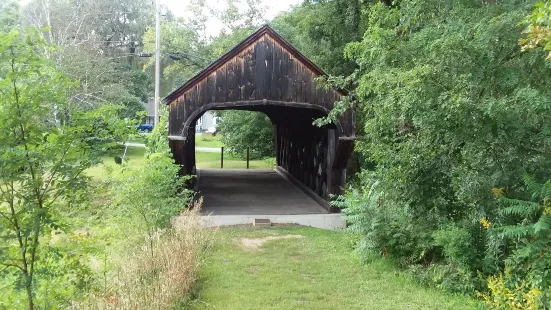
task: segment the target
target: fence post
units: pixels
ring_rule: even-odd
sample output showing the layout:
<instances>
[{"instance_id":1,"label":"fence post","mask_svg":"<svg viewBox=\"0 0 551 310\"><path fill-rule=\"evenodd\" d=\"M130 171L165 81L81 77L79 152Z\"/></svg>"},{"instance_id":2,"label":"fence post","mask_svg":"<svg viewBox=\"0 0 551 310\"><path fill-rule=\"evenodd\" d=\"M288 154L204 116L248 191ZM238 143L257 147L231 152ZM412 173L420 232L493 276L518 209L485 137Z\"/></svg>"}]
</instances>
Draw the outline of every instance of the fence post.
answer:
<instances>
[{"instance_id":1,"label":"fence post","mask_svg":"<svg viewBox=\"0 0 551 310\"><path fill-rule=\"evenodd\" d=\"M224 151L224 147L221 147L221 169L223 169L223 163Z\"/></svg>"},{"instance_id":2,"label":"fence post","mask_svg":"<svg viewBox=\"0 0 551 310\"><path fill-rule=\"evenodd\" d=\"M246 158L246 166L248 170L249 168L249 147L247 147Z\"/></svg>"}]
</instances>

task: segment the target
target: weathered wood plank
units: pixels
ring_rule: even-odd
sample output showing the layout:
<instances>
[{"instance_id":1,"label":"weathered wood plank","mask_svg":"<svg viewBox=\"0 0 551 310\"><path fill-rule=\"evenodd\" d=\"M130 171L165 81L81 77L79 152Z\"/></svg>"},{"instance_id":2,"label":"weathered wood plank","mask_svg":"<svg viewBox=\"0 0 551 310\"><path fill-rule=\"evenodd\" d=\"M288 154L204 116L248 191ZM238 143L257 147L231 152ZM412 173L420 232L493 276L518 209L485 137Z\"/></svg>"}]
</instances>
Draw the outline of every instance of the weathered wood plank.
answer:
<instances>
[{"instance_id":1,"label":"weathered wood plank","mask_svg":"<svg viewBox=\"0 0 551 310\"><path fill-rule=\"evenodd\" d=\"M255 55L254 74L255 95L255 99L259 100L262 99L266 99L265 95L266 87L265 83L266 69L267 66L265 56L266 51L265 44L265 39L257 43L254 48Z\"/></svg>"}]
</instances>

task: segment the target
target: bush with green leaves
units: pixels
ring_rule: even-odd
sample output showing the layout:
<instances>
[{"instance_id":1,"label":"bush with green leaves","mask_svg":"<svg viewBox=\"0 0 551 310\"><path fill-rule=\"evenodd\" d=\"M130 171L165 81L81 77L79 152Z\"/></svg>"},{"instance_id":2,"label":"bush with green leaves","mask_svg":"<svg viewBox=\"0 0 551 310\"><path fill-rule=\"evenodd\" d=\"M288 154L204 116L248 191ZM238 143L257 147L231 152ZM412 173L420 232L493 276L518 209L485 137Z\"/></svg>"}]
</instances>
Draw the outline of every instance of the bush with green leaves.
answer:
<instances>
[{"instance_id":1,"label":"bush with green leaves","mask_svg":"<svg viewBox=\"0 0 551 310\"><path fill-rule=\"evenodd\" d=\"M190 178L178 176L179 168L172 158L160 153L153 153L148 156L141 165L134 167L126 167L120 175L116 176L112 185L113 189L114 200L122 214L127 214L134 219L134 224L141 226L136 230L152 234L156 229L168 226L172 217L186 208L190 201L190 191L185 189L185 182Z\"/></svg>"},{"instance_id":2,"label":"bush with green leaves","mask_svg":"<svg viewBox=\"0 0 551 310\"><path fill-rule=\"evenodd\" d=\"M518 43L523 31L520 21L531 12L535 1L512 1L491 3L483 1L428 0L424 1L399 1L390 6L383 3L374 3L365 11L368 28L361 41L348 44L345 54L357 64L358 69L350 77L333 77L328 81L341 87L356 86L336 112L345 107L355 108L360 129L356 149L369 163L359 178L363 183L337 202L350 210L345 212L351 228L366 236L360 246L367 252L376 252L388 255L405 266L410 266L432 278L429 282L473 295L475 289L485 289L477 275L485 276L502 271L510 246L500 235L485 228L487 219L499 217L503 206L495 197L495 190L502 188L513 199L526 197L521 175L529 174L541 179L551 174L551 89L551 68L545 61L545 51L523 52Z\"/></svg>"}]
</instances>

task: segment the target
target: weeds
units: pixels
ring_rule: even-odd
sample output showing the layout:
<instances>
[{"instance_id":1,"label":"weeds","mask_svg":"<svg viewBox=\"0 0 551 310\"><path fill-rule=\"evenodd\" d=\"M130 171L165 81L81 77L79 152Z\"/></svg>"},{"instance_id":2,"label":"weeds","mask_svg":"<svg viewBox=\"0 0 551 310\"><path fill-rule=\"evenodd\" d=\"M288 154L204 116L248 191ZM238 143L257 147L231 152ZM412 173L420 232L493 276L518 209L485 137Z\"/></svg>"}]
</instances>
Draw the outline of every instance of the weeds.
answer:
<instances>
[{"instance_id":1,"label":"weeds","mask_svg":"<svg viewBox=\"0 0 551 310\"><path fill-rule=\"evenodd\" d=\"M136 248L134 253L127 253L126 260L120 263L120 267L111 277L108 293L100 296L93 296L86 302L73 307L73 309L131 309L135 310L146 309L171 309L177 304L181 303L192 290L197 279L197 274L212 243L215 230L202 227L202 220L199 214L201 204L200 200L191 210L187 209L179 216L172 221L172 227L157 231L151 236L145 237L141 246Z\"/></svg>"}]
</instances>

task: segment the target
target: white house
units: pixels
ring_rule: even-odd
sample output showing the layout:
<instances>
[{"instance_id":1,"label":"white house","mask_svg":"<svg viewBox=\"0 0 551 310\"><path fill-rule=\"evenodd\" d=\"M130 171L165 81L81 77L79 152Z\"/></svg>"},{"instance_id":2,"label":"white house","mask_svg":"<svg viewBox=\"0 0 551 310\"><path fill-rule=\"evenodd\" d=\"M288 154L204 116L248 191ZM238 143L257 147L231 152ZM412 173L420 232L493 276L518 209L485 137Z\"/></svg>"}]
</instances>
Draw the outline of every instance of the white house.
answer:
<instances>
[{"instance_id":1,"label":"white house","mask_svg":"<svg viewBox=\"0 0 551 310\"><path fill-rule=\"evenodd\" d=\"M196 123L196 132L202 132L207 130L211 127L217 127L218 116L217 118L212 111L207 111L200 116Z\"/></svg>"},{"instance_id":2,"label":"white house","mask_svg":"<svg viewBox=\"0 0 551 310\"><path fill-rule=\"evenodd\" d=\"M155 107L155 103L153 99L151 99L146 103L142 103L147 113L147 116L143 119L142 123L144 124L148 124L153 125L154 123L154 116L155 112L154 107ZM160 119L160 115L158 115L159 120Z\"/></svg>"},{"instance_id":3,"label":"white house","mask_svg":"<svg viewBox=\"0 0 551 310\"><path fill-rule=\"evenodd\" d=\"M202 132L207 130L211 127L217 127L218 118L214 115L213 111L207 111L196 121L196 132ZM145 110L146 108L147 115L142 122L144 124L153 124L154 116L154 106L155 104L153 98L146 103L143 103Z\"/></svg>"}]
</instances>

